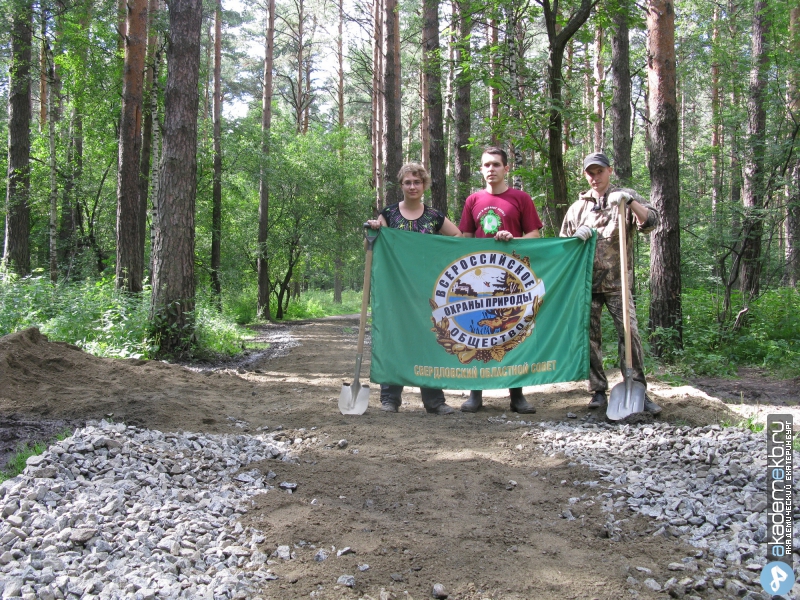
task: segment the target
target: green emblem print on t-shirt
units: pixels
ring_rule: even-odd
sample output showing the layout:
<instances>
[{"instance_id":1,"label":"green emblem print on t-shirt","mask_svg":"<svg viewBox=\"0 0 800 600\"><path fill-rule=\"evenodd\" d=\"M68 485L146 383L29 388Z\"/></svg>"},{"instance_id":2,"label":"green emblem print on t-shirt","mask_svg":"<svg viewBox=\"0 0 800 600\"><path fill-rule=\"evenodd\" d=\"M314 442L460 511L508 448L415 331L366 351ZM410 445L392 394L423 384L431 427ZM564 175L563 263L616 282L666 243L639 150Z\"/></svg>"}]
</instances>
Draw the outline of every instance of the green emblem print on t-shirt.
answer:
<instances>
[{"instance_id":1,"label":"green emblem print on t-shirt","mask_svg":"<svg viewBox=\"0 0 800 600\"><path fill-rule=\"evenodd\" d=\"M493 236L500 230L501 224L501 219L493 209L489 209L480 220L482 229L487 236Z\"/></svg>"}]
</instances>

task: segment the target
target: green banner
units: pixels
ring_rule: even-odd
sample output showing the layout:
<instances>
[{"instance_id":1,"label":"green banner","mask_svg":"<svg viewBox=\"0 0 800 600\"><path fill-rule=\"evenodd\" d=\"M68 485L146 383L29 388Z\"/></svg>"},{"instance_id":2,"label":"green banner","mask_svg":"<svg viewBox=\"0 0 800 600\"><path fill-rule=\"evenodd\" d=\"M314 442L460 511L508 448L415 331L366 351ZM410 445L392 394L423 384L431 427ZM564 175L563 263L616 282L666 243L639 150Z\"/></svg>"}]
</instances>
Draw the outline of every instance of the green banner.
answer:
<instances>
[{"instance_id":1,"label":"green banner","mask_svg":"<svg viewBox=\"0 0 800 600\"><path fill-rule=\"evenodd\" d=\"M589 359L589 321L593 262L596 235L585 243L578 238L521 239L501 243L492 239L466 239L416 233L383 227L375 243L372 271L372 352L370 381L380 383L450 389L495 389L588 379Z\"/></svg>"}]
</instances>

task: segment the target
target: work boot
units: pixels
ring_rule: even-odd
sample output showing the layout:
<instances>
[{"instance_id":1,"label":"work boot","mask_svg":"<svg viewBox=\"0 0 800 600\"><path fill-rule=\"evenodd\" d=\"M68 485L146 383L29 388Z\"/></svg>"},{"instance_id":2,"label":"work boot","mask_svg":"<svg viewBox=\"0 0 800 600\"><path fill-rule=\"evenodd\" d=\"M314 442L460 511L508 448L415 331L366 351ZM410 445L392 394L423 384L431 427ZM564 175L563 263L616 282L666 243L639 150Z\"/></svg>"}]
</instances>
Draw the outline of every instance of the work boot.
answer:
<instances>
[{"instance_id":1,"label":"work boot","mask_svg":"<svg viewBox=\"0 0 800 600\"><path fill-rule=\"evenodd\" d=\"M602 391L596 391L588 405L589 409L603 408L607 407L608 403L607 396L605 391L601 390Z\"/></svg>"},{"instance_id":2,"label":"work boot","mask_svg":"<svg viewBox=\"0 0 800 600\"><path fill-rule=\"evenodd\" d=\"M532 414L536 412L536 408L527 402L522 392L522 388L513 388L509 389L511 400L511 405L510 407L511 411L521 414Z\"/></svg>"},{"instance_id":3,"label":"work boot","mask_svg":"<svg viewBox=\"0 0 800 600\"><path fill-rule=\"evenodd\" d=\"M478 411L482 406L482 390L471 390L469 399L462 404L460 408L462 412L474 413Z\"/></svg>"},{"instance_id":4,"label":"work boot","mask_svg":"<svg viewBox=\"0 0 800 600\"><path fill-rule=\"evenodd\" d=\"M644 403L644 411L654 416L656 416L662 412L662 407L655 403L645 394Z\"/></svg>"},{"instance_id":5,"label":"work boot","mask_svg":"<svg viewBox=\"0 0 800 600\"><path fill-rule=\"evenodd\" d=\"M420 388L422 401L426 412L430 414L445 415L455 412L453 408L446 405L444 393L441 389L424 388Z\"/></svg>"},{"instance_id":6,"label":"work boot","mask_svg":"<svg viewBox=\"0 0 800 600\"><path fill-rule=\"evenodd\" d=\"M390 413L397 413L402 402L402 397L403 385L395 385L381 384L380 386L381 394L380 392L381 410Z\"/></svg>"}]
</instances>

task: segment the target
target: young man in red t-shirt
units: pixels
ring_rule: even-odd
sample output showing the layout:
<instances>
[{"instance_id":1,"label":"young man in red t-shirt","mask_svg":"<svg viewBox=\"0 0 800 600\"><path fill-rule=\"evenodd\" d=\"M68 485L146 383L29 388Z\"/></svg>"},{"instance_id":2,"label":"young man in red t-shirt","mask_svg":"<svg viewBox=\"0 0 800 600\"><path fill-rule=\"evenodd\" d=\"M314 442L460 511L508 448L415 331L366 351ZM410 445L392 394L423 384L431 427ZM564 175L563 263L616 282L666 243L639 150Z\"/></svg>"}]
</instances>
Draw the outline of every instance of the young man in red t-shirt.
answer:
<instances>
[{"instance_id":1,"label":"young man in red t-shirt","mask_svg":"<svg viewBox=\"0 0 800 600\"><path fill-rule=\"evenodd\" d=\"M510 169L506 152L498 147L488 147L482 154L480 171L486 183L486 188L471 195L466 199L459 226L464 237L494 238L499 241L507 241L517 238L540 238L540 230L543 226L531 197L526 192L508 187L506 177ZM525 414L534 413L536 409L526 401L521 388L509 388L512 411ZM468 400L461 405L461 412L477 412L482 406L482 390L472 390Z\"/></svg>"}]
</instances>

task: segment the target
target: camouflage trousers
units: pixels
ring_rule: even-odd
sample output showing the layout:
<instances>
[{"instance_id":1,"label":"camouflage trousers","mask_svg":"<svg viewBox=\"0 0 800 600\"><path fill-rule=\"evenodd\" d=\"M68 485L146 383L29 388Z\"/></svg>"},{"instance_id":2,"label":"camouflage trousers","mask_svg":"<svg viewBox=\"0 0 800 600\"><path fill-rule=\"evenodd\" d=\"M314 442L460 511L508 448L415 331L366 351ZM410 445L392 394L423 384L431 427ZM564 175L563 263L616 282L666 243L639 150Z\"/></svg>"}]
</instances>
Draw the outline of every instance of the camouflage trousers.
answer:
<instances>
[{"instance_id":1,"label":"camouflage trousers","mask_svg":"<svg viewBox=\"0 0 800 600\"><path fill-rule=\"evenodd\" d=\"M590 322L590 368L589 391L603 391L608 390L608 382L603 368L602 347L601 315L604 304L608 309L618 334L618 352L620 368L625 370L624 328L622 294L593 293L592 298ZM639 334L633 298L629 296L629 308L630 320L633 379L647 385L643 369L643 350Z\"/></svg>"}]
</instances>

